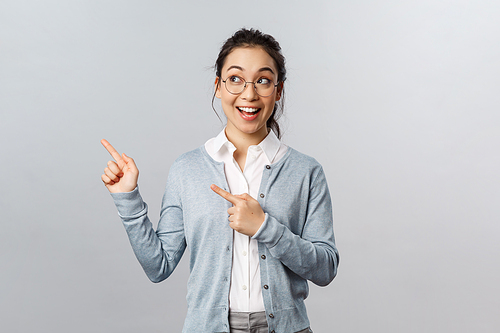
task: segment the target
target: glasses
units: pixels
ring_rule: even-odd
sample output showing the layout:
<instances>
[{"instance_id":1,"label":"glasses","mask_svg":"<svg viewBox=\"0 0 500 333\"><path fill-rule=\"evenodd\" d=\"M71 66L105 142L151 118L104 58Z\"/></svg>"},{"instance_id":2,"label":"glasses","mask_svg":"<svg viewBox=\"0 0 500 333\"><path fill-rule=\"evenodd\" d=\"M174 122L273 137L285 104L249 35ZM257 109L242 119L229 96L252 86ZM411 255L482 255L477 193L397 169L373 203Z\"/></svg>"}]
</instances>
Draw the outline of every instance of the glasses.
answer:
<instances>
[{"instance_id":1,"label":"glasses","mask_svg":"<svg viewBox=\"0 0 500 333\"><path fill-rule=\"evenodd\" d=\"M247 82L241 77L235 75L233 75L222 81L225 85L227 91L232 94L236 95L242 93L246 88L247 84L253 84L255 91L259 96L263 97L267 97L273 94L275 89L279 85L277 84L275 85L273 81L264 77L259 78L254 82Z\"/></svg>"}]
</instances>

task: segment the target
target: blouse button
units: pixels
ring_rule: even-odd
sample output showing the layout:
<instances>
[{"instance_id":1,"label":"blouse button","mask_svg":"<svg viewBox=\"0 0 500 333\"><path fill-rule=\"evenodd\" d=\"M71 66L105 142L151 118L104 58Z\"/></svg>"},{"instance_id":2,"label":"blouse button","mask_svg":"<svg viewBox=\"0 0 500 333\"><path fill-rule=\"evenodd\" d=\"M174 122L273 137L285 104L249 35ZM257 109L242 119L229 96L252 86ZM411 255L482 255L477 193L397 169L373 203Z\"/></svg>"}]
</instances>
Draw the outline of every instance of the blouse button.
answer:
<instances>
[{"instance_id":1,"label":"blouse button","mask_svg":"<svg viewBox=\"0 0 500 333\"><path fill-rule=\"evenodd\" d=\"M262 192L260 195L261 198L264 198L265 196Z\"/></svg>"}]
</instances>

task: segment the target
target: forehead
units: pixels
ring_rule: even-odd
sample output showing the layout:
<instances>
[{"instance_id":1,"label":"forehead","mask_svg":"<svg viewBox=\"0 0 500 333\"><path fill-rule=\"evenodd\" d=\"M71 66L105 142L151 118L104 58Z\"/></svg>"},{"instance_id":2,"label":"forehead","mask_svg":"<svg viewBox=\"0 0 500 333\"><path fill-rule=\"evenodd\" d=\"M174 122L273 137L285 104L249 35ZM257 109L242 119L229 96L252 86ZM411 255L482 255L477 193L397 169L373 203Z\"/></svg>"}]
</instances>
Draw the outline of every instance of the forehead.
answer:
<instances>
[{"instance_id":1,"label":"forehead","mask_svg":"<svg viewBox=\"0 0 500 333\"><path fill-rule=\"evenodd\" d=\"M225 61L222 71L227 71L229 68L234 66L242 68L244 72L256 72L263 68L267 67L272 69L274 73L277 73L277 68L274 59L263 49L259 47L239 47L230 52Z\"/></svg>"}]
</instances>

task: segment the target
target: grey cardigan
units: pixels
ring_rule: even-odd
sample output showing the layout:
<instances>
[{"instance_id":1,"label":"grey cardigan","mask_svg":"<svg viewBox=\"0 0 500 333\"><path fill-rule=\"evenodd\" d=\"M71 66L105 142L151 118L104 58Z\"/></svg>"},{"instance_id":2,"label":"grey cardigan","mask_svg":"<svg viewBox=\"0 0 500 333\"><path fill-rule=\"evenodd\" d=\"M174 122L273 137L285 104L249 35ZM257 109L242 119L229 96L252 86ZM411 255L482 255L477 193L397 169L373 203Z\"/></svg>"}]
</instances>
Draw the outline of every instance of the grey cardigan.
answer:
<instances>
[{"instance_id":1,"label":"grey cardigan","mask_svg":"<svg viewBox=\"0 0 500 333\"><path fill-rule=\"evenodd\" d=\"M155 232L147 216L147 205L143 201L137 188L133 192L112 194L135 254L150 280L156 283L166 279L173 271L183 255L186 246L190 247L190 275L187 288L188 309L183 332L229 332L228 314L231 271L233 230L229 227L227 209L232 205L209 188L212 183L228 190L223 163L214 161L202 146L180 156L171 167L162 204L160 221ZM265 167L257 199L266 214L265 224L254 237L258 242L263 298L270 332L281 333L297 332L310 326L303 300L308 296L308 280L320 286L327 286L336 275L339 259L334 239L332 205L325 176L319 162L289 147L285 156L275 163Z\"/></svg>"}]
</instances>

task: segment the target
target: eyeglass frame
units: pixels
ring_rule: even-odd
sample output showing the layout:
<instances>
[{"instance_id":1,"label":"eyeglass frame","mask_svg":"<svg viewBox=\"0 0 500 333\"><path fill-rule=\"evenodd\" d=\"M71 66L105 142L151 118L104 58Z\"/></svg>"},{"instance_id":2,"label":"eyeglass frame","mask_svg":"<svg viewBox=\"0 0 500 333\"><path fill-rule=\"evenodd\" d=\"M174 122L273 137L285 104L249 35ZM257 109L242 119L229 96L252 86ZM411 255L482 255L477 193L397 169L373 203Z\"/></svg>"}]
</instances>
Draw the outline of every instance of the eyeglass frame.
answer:
<instances>
[{"instance_id":1,"label":"eyeglass frame","mask_svg":"<svg viewBox=\"0 0 500 333\"><path fill-rule=\"evenodd\" d=\"M221 80L224 84L226 89L229 93L234 95L238 95L242 93L246 90L247 84L250 83L254 85L254 87L255 93L261 97L268 97L272 95L276 89L276 87L280 84L279 80L277 84L273 85L273 89L271 93L268 95L264 96L259 94L257 91L255 82L247 81L245 79L238 75L231 75L227 77L226 80ZM245 83L242 90L238 93L234 93L228 90L230 89L227 88L226 81L231 77L238 77L242 79ZM269 80L272 82L274 82L270 79L267 80Z\"/></svg>"}]
</instances>

